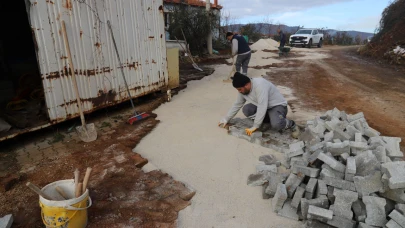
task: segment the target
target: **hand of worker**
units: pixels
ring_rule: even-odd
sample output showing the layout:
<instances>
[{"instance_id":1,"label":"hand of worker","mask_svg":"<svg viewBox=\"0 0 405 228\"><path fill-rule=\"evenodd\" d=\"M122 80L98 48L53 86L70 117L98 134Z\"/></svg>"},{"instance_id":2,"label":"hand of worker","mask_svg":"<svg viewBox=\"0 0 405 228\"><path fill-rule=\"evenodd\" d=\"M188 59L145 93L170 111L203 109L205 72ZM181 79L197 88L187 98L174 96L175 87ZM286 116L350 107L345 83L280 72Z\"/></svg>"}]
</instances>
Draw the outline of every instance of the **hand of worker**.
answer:
<instances>
[{"instance_id":1,"label":"hand of worker","mask_svg":"<svg viewBox=\"0 0 405 228\"><path fill-rule=\"evenodd\" d=\"M219 127L221 127L225 128L228 122L225 118L224 118L220 120L218 124Z\"/></svg>"},{"instance_id":2,"label":"hand of worker","mask_svg":"<svg viewBox=\"0 0 405 228\"><path fill-rule=\"evenodd\" d=\"M249 136L251 136L253 132L254 132L258 129L254 127L251 128L249 128L245 129L246 134Z\"/></svg>"}]
</instances>

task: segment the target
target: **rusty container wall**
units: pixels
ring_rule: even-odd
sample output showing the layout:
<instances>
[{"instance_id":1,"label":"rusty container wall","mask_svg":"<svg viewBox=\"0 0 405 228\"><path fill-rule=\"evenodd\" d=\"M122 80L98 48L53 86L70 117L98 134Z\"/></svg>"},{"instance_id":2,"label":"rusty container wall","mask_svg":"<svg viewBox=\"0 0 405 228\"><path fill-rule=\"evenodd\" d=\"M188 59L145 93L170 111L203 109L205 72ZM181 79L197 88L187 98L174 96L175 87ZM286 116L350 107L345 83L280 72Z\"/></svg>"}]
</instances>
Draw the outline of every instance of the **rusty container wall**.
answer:
<instances>
[{"instance_id":1,"label":"rusty container wall","mask_svg":"<svg viewBox=\"0 0 405 228\"><path fill-rule=\"evenodd\" d=\"M50 120L53 124L79 115L75 94L72 86L71 73L68 69L67 53L61 29L61 21L65 21L80 97L83 104L84 112L90 112L96 109L118 103L129 99L121 73L120 67L108 28L107 21L111 21L126 79L130 88L131 96L136 97L167 87L168 81L162 0L30 0L29 13L30 21L36 45L38 62L45 92L45 97Z\"/></svg>"}]
</instances>

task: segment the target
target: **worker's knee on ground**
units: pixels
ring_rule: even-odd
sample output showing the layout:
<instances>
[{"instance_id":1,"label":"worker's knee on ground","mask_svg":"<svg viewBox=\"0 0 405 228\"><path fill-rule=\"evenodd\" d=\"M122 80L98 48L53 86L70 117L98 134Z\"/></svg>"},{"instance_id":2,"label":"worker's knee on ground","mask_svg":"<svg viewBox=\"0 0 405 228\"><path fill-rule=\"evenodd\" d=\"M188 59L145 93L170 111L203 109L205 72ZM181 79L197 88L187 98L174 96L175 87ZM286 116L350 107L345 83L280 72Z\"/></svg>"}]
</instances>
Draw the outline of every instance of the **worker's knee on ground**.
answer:
<instances>
[{"instance_id":1,"label":"worker's knee on ground","mask_svg":"<svg viewBox=\"0 0 405 228\"><path fill-rule=\"evenodd\" d=\"M286 120L285 118L281 118L281 115L280 118L276 118L270 119L271 129L275 131L279 131L285 129L286 124Z\"/></svg>"},{"instance_id":2,"label":"worker's knee on ground","mask_svg":"<svg viewBox=\"0 0 405 228\"><path fill-rule=\"evenodd\" d=\"M243 114L247 117L249 117L255 114L256 114L257 110L257 107L251 104L245 104L247 105L243 106L242 110Z\"/></svg>"}]
</instances>

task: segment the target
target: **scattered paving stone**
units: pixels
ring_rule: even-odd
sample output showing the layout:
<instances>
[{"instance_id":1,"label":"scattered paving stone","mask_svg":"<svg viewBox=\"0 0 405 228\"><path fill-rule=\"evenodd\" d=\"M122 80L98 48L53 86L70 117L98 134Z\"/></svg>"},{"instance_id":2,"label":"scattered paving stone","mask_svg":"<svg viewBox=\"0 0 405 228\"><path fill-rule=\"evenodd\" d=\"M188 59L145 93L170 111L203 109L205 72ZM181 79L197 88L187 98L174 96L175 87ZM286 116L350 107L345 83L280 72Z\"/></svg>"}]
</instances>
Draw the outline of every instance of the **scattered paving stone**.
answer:
<instances>
[{"instance_id":1,"label":"scattered paving stone","mask_svg":"<svg viewBox=\"0 0 405 228\"><path fill-rule=\"evenodd\" d=\"M281 184L278 184L276 193L272 200L273 211L275 212L279 212L282 208L285 202L288 197L286 187L285 185L280 183Z\"/></svg>"},{"instance_id":2,"label":"scattered paving stone","mask_svg":"<svg viewBox=\"0 0 405 228\"><path fill-rule=\"evenodd\" d=\"M303 174L299 173L297 175L293 173L292 172L286 181L285 185L287 189L288 194L288 197L292 198L291 197L293 196L296 189L302 182L303 181L305 176Z\"/></svg>"},{"instance_id":3,"label":"scattered paving stone","mask_svg":"<svg viewBox=\"0 0 405 228\"><path fill-rule=\"evenodd\" d=\"M386 202L384 198L375 197L371 196L364 196L363 199L364 204L366 205L367 217L365 221L366 224L373 226L377 226L381 227L385 225L387 223L385 211L385 206Z\"/></svg>"},{"instance_id":4,"label":"scattered paving stone","mask_svg":"<svg viewBox=\"0 0 405 228\"><path fill-rule=\"evenodd\" d=\"M402 138L380 136L380 133L368 125L363 113L349 115L335 108L327 112L322 116L307 122L305 130L300 137L300 141L292 141L288 142L283 139L275 140L268 144L277 144L278 151L284 153L285 159L277 161L274 155L262 155L259 160L264 163L257 166L257 173L248 177L248 184L254 186L262 186L263 200L272 197L273 210L281 216L296 220L306 220L304 227L336 227L340 228L353 227L367 228L384 227L398 227L405 228L405 161L399 147ZM267 133L259 133L250 138L244 132L244 127L253 121L244 119L242 124L236 123L237 129L229 133L266 147L273 148L263 141ZM287 168L286 175L276 173L280 163ZM284 167L279 170L284 172Z\"/></svg>"},{"instance_id":5,"label":"scattered paving stone","mask_svg":"<svg viewBox=\"0 0 405 228\"><path fill-rule=\"evenodd\" d=\"M260 186L267 182L264 178L264 174L260 173L258 174L253 174L249 175L247 182L247 185L252 186Z\"/></svg>"},{"instance_id":6,"label":"scattered paving stone","mask_svg":"<svg viewBox=\"0 0 405 228\"><path fill-rule=\"evenodd\" d=\"M329 209L333 211L334 215L350 220L353 218L353 213L351 209L353 202L357 201L358 199L358 194L359 193L345 190L334 189L335 200L333 205L331 205Z\"/></svg>"},{"instance_id":7,"label":"scattered paving stone","mask_svg":"<svg viewBox=\"0 0 405 228\"><path fill-rule=\"evenodd\" d=\"M294 208L291 204L291 200L287 200L282 208L278 213L278 215L291 219L298 221L299 219L297 212L297 208Z\"/></svg>"},{"instance_id":8,"label":"scattered paving stone","mask_svg":"<svg viewBox=\"0 0 405 228\"><path fill-rule=\"evenodd\" d=\"M399 212L397 210L393 210L389 215L389 217L397 223L402 227L405 227L405 219L404 215L403 215Z\"/></svg>"},{"instance_id":9,"label":"scattered paving stone","mask_svg":"<svg viewBox=\"0 0 405 228\"><path fill-rule=\"evenodd\" d=\"M333 216L333 211L318 207L311 205L309 205L308 214L308 219L312 219L317 220L323 222L327 222L328 220L332 220Z\"/></svg>"},{"instance_id":10,"label":"scattered paving stone","mask_svg":"<svg viewBox=\"0 0 405 228\"><path fill-rule=\"evenodd\" d=\"M405 161L398 161L394 162L388 162L381 165L381 166L383 173L387 175L389 179L389 187L390 189L394 189L405 188Z\"/></svg>"},{"instance_id":11,"label":"scattered paving stone","mask_svg":"<svg viewBox=\"0 0 405 228\"><path fill-rule=\"evenodd\" d=\"M301 200L303 197L305 193L305 188L304 188L300 186L298 186L296 190L293 198L291 204L292 207L297 208L299 207Z\"/></svg>"},{"instance_id":12,"label":"scattered paving stone","mask_svg":"<svg viewBox=\"0 0 405 228\"><path fill-rule=\"evenodd\" d=\"M333 216L332 220L327 221L327 224L333 226L333 227L342 228L355 228L356 226L356 222L351 220L352 219L348 219L334 215Z\"/></svg>"},{"instance_id":13,"label":"scattered paving stone","mask_svg":"<svg viewBox=\"0 0 405 228\"><path fill-rule=\"evenodd\" d=\"M391 220L389 221L388 222L385 226L385 227L390 228L404 228L398 224L398 223L393 220Z\"/></svg>"}]
</instances>

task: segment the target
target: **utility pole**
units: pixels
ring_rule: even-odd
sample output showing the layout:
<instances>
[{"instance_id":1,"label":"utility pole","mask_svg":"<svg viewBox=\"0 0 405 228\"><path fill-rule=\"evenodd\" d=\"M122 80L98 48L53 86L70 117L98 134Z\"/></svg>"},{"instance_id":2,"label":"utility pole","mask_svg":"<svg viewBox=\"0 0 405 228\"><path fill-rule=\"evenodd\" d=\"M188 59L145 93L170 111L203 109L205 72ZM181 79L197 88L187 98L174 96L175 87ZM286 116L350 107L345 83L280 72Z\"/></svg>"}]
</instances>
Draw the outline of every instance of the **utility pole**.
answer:
<instances>
[{"instance_id":1,"label":"utility pole","mask_svg":"<svg viewBox=\"0 0 405 228\"><path fill-rule=\"evenodd\" d=\"M213 52L212 49L212 32L210 28L210 31L207 37L207 46L208 52L211 56ZM206 5L207 15L208 15L211 9L211 5L210 0L206 0Z\"/></svg>"}]
</instances>

